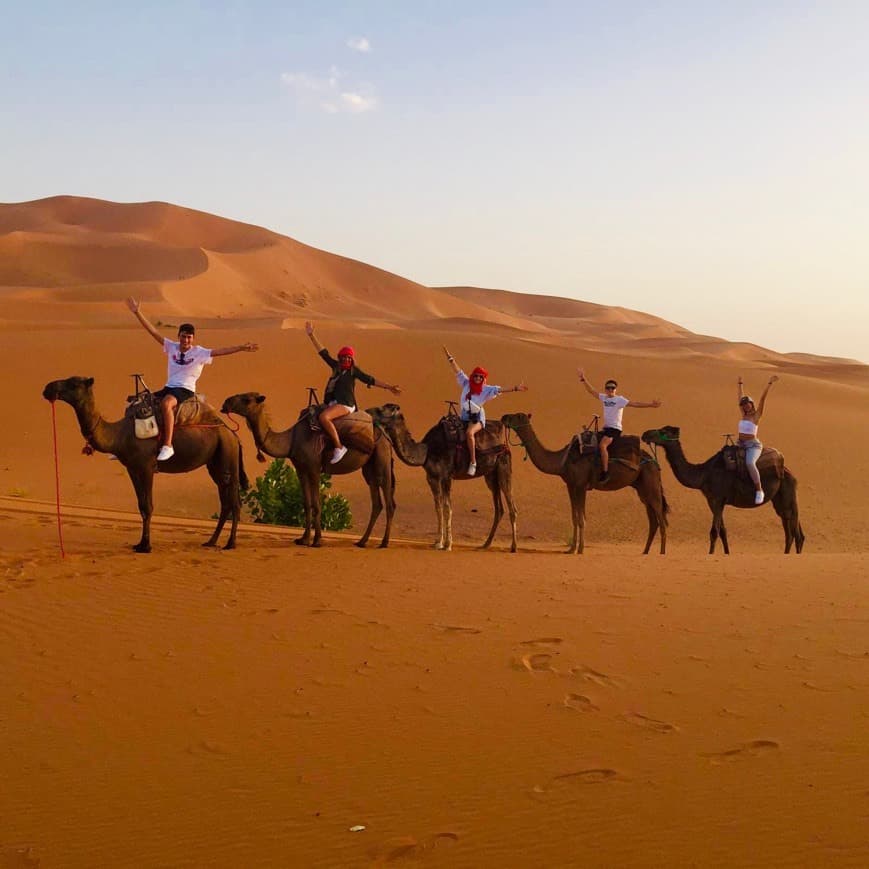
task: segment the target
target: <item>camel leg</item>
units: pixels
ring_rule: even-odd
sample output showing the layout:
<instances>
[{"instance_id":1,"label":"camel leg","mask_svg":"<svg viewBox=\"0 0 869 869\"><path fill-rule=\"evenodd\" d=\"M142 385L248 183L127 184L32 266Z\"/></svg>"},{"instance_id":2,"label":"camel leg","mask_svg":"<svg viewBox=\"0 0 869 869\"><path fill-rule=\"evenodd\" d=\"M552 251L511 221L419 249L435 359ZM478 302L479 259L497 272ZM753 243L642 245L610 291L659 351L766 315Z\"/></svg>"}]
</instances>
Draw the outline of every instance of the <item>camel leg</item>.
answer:
<instances>
[{"instance_id":1,"label":"camel leg","mask_svg":"<svg viewBox=\"0 0 869 869\"><path fill-rule=\"evenodd\" d=\"M796 495L796 484L792 477L785 476L782 480L778 490L772 500L773 506L776 512L780 517L785 535L785 554L789 554L792 547L795 543L797 555L802 551L804 536L799 521L799 513Z\"/></svg>"},{"instance_id":2,"label":"camel leg","mask_svg":"<svg viewBox=\"0 0 869 869\"><path fill-rule=\"evenodd\" d=\"M720 537L725 554L729 554L729 548L727 540L726 531L723 520L724 505L723 501L717 501L709 500L708 502L713 515L710 531L710 542L709 555L714 554L715 545L718 538Z\"/></svg>"},{"instance_id":3,"label":"camel leg","mask_svg":"<svg viewBox=\"0 0 869 869\"><path fill-rule=\"evenodd\" d=\"M427 481L432 492L438 525L437 536L432 548L438 550L443 550L445 546L444 511L444 500L441 483L439 479L433 476L427 474Z\"/></svg>"},{"instance_id":4,"label":"camel leg","mask_svg":"<svg viewBox=\"0 0 869 869\"><path fill-rule=\"evenodd\" d=\"M313 538L310 544L313 547L320 547L322 544L321 540L322 534L322 506L319 487L320 475L319 465L314 472L308 479L308 490L311 501L311 521L313 528Z\"/></svg>"},{"instance_id":5,"label":"camel leg","mask_svg":"<svg viewBox=\"0 0 869 869\"><path fill-rule=\"evenodd\" d=\"M442 480L443 502L444 526L444 544L443 549L450 552L452 548L452 518L451 495L451 488L452 480L450 476Z\"/></svg>"},{"instance_id":6,"label":"camel leg","mask_svg":"<svg viewBox=\"0 0 869 869\"><path fill-rule=\"evenodd\" d=\"M220 511L216 527L209 539L201 545L207 547L215 546L226 521L232 509L229 487L231 475L215 465L212 459L207 467L210 476L217 486L220 504Z\"/></svg>"},{"instance_id":7,"label":"camel leg","mask_svg":"<svg viewBox=\"0 0 869 869\"><path fill-rule=\"evenodd\" d=\"M484 477L486 483L492 495L494 511L493 522L487 538L480 548L485 549L490 547L504 512L501 496L498 467L496 466L492 471Z\"/></svg>"},{"instance_id":8,"label":"camel leg","mask_svg":"<svg viewBox=\"0 0 869 869\"><path fill-rule=\"evenodd\" d=\"M576 554L578 550L579 540L579 517L577 499L573 489L568 483L568 490L571 512L572 535L567 554Z\"/></svg>"},{"instance_id":9,"label":"camel leg","mask_svg":"<svg viewBox=\"0 0 869 869\"><path fill-rule=\"evenodd\" d=\"M383 485L382 483L383 495L386 506L386 525L384 534L379 548L385 548L388 546L393 518L396 507L395 496L395 486L394 461L391 448L386 449L386 460L383 467L382 474Z\"/></svg>"},{"instance_id":10,"label":"camel leg","mask_svg":"<svg viewBox=\"0 0 869 869\"><path fill-rule=\"evenodd\" d=\"M584 485L577 488L573 494L573 508L574 514L573 518L575 531L575 550L576 554L583 554L584 550L584 539L585 509L587 494L587 490Z\"/></svg>"},{"instance_id":11,"label":"camel leg","mask_svg":"<svg viewBox=\"0 0 869 869\"><path fill-rule=\"evenodd\" d=\"M656 533L660 530L661 542L660 554L665 554L667 524L663 493L660 483L660 475L655 476L653 472L643 473L642 470L640 476L632 485L635 489L647 513L648 525L648 534L643 554L648 554Z\"/></svg>"},{"instance_id":12,"label":"camel leg","mask_svg":"<svg viewBox=\"0 0 869 869\"><path fill-rule=\"evenodd\" d=\"M140 542L132 547L137 553L151 553L150 532L150 526L153 509L153 482L154 468L149 462L146 467L134 469L128 466L127 471L135 490L140 514L142 518L142 532Z\"/></svg>"},{"instance_id":13,"label":"camel leg","mask_svg":"<svg viewBox=\"0 0 869 869\"><path fill-rule=\"evenodd\" d=\"M371 508L368 524L362 536L355 545L360 548L365 548L374 525L383 508L380 490L382 483L380 475L374 466L374 455L366 464L362 466L362 474L369 488Z\"/></svg>"},{"instance_id":14,"label":"camel leg","mask_svg":"<svg viewBox=\"0 0 869 869\"><path fill-rule=\"evenodd\" d=\"M296 467L297 472L303 499L305 519L305 525L303 535L295 540L294 543L301 546L309 546L311 542L312 526L312 505L314 498L309 488L309 478L310 476L306 470Z\"/></svg>"},{"instance_id":15,"label":"camel leg","mask_svg":"<svg viewBox=\"0 0 869 869\"><path fill-rule=\"evenodd\" d=\"M499 482L506 501L511 527L511 552L515 553L518 549L517 532L517 517L518 513L513 496L512 489L512 456L508 453L498 461Z\"/></svg>"}]
</instances>

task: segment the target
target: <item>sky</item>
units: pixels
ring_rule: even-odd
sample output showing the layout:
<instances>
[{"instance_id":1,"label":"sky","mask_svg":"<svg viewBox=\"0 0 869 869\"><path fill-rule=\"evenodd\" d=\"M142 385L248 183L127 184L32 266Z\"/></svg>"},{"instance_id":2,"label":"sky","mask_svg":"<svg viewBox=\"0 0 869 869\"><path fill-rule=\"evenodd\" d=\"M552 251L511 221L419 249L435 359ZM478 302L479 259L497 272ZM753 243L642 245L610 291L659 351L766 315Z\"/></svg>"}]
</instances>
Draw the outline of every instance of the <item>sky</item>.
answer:
<instances>
[{"instance_id":1,"label":"sky","mask_svg":"<svg viewBox=\"0 0 869 869\"><path fill-rule=\"evenodd\" d=\"M375 2L213 2L209 1L0 2L0 199L9 203L68 193L118 201L167 201L266 227L311 245L369 263L430 286L469 285L567 297L646 311L701 333L776 349L869 360L869 49L869 4L860 0L690 2L402 0Z\"/></svg>"}]
</instances>

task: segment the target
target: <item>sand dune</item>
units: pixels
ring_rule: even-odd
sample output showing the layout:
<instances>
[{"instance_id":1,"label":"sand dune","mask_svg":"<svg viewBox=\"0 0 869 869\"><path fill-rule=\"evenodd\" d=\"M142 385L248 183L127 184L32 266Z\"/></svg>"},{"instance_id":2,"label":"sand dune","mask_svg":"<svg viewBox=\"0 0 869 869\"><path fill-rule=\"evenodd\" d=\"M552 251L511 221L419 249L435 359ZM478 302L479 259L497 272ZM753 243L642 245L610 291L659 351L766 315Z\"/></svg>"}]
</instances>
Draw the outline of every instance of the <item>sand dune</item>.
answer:
<instances>
[{"instance_id":1,"label":"sand dune","mask_svg":"<svg viewBox=\"0 0 869 869\"><path fill-rule=\"evenodd\" d=\"M773 351L690 332L649 314L567 300L470 288L432 288L257 228L161 203L126 205L60 197L0 208L0 310L8 400L0 406L0 654L6 662L0 685L0 866L578 866L859 866L869 863L866 835L867 611L869 367L844 360ZM482 479L453 486L455 552L434 552L435 515L423 470L396 463L396 516L390 549L361 551L352 545L367 519L370 495L360 473L332 479L353 506L354 532L328 536L320 551L293 546L296 531L241 525L236 552L202 550L218 501L207 472L157 476L152 555L132 555L140 523L126 470L105 455L82 456L83 436L70 407L41 398L46 382L71 375L94 376L96 404L109 421L120 417L136 371L155 388L165 381L165 358L122 303L130 293L167 336L181 319L193 319L205 347L257 340L260 352L215 359L198 384L212 404L243 390L265 393L276 429L286 428L328 373L301 328L311 318L327 348L353 343L363 368L405 389L399 400L413 435L420 439L458 392L442 345L467 369L484 363L493 383L530 387L488 404L489 416L525 410L546 447L559 448L601 408L576 382L580 364L596 385L615 375L628 398L664 400L661 409L626 409L626 431L678 424L689 461L708 459L736 427L736 377L755 395L778 373L760 431L797 477L805 552L784 557L782 527L771 507L725 512L732 554L707 556L710 513L702 494L679 484L661 455L663 486L671 508L667 555L640 556L648 518L633 490L588 494L585 555L568 557L569 503L562 479L542 474L512 445L513 485L518 508L519 553L511 556L505 521L490 553L476 551L491 523L492 499ZM239 429L247 472L261 474L250 433ZM363 408L394 400L388 391L360 389ZM59 558L56 483L67 557Z\"/></svg>"}]
</instances>

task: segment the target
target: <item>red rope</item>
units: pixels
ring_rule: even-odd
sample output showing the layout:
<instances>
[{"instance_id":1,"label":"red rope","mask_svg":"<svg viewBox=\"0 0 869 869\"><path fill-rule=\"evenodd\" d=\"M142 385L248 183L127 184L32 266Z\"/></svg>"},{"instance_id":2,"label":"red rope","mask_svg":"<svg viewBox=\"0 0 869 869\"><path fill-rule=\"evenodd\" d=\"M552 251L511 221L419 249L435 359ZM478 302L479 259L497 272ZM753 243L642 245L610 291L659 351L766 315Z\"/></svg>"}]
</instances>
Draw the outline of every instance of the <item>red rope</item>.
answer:
<instances>
[{"instance_id":1,"label":"red rope","mask_svg":"<svg viewBox=\"0 0 869 869\"><path fill-rule=\"evenodd\" d=\"M51 401L52 420L54 443L54 453L55 471L56 489L57 523L60 549L62 558L66 557L63 540L62 529L60 503L60 487L59 460L57 446L56 417L55 402Z\"/></svg>"}]
</instances>

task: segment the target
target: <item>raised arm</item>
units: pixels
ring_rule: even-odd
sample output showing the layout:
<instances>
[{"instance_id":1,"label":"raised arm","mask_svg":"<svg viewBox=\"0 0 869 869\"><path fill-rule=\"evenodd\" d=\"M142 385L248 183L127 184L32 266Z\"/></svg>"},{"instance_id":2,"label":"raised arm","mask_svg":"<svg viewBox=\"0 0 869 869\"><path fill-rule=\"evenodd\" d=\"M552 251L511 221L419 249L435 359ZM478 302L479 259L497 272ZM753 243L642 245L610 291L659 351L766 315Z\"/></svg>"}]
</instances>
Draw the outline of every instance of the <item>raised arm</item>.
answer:
<instances>
[{"instance_id":1,"label":"raised arm","mask_svg":"<svg viewBox=\"0 0 869 869\"><path fill-rule=\"evenodd\" d=\"M324 349L323 345L319 342L314 333L314 327L311 321L306 321L305 328L306 332L318 354Z\"/></svg>"},{"instance_id":2,"label":"raised arm","mask_svg":"<svg viewBox=\"0 0 869 869\"><path fill-rule=\"evenodd\" d=\"M445 353L447 361L453 369L456 374L460 373L461 368L457 363L455 359L450 353L444 345L443 349Z\"/></svg>"},{"instance_id":3,"label":"raised arm","mask_svg":"<svg viewBox=\"0 0 869 869\"><path fill-rule=\"evenodd\" d=\"M599 398L599 393L590 383L587 379L582 368L578 368L577 371L579 380L587 391L595 398Z\"/></svg>"},{"instance_id":4,"label":"raised arm","mask_svg":"<svg viewBox=\"0 0 869 869\"><path fill-rule=\"evenodd\" d=\"M127 297L126 302L129 309L135 316L143 327L162 347L164 342L164 338L143 314L140 309L140 302L132 297Z\"/></svg>"},{"instance_id":5,"label":"raised arm","mask_svg":"<svg viewBox=\"0 0 869 869\"><path fill-rule=\"evenodd\" d=\"M228 347L213 349L211 352L212 357L222 356L234 354L240 352L255 352L259 349L258 344L251 342L246 342L245 344Z\"/></svg>"},{"instance_id":6,"label":"raised arm","mask_svg":"<svg viewBox=\"0 0 869 869\"><path fill-rule=\"evenodd\" d=\"M755 421L759 421L764 411L765 403L767 396L772 385L779 380L778 375L773 375L768 382L761 396L757 409Z\"/></svg>"},{"instance_id":7,"label":"raised arm","mask_svg":"<svg viewBox=\"0 0 869 869\"><path fill-rule=\"evenodd\" d=\"M740 402L744 394L743 387L743 381L741 375L738 379L738 402Z\"/></svg>"}]
</instances>

